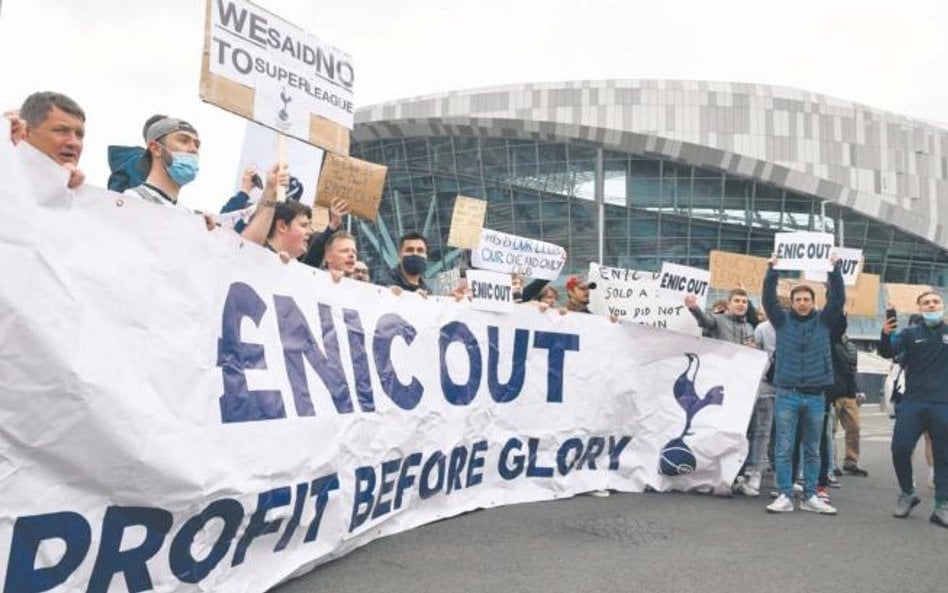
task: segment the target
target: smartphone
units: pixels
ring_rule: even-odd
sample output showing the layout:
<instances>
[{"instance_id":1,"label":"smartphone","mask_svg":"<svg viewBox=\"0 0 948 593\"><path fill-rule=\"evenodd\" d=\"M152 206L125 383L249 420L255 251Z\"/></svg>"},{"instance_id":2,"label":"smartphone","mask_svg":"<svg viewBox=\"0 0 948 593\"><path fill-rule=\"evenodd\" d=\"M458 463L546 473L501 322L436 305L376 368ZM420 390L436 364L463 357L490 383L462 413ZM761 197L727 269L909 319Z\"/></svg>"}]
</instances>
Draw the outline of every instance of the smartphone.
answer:
<instances>
[{"instance_id":1,"label":"smartphone","mask_svg":"<svg viewBox=\"0 0 948 593\"><path fill-rule=\"evenodd\" d=\"M261 178L258 174L254 174L251 179L251 183L257 188L259 189L263 189L263 182Z\"/></svg>"},{"instance_id":2,"label":"smartphone","mask_svg":"<svg viewBox=\"0 0 948 593\"><path fill-rule=\"evenodd\" d=\"M895 319L897 318L897 313L895 309L893 308L887 308L885 312L885 314L886 320Z\"/></svg>"}]
</instances>

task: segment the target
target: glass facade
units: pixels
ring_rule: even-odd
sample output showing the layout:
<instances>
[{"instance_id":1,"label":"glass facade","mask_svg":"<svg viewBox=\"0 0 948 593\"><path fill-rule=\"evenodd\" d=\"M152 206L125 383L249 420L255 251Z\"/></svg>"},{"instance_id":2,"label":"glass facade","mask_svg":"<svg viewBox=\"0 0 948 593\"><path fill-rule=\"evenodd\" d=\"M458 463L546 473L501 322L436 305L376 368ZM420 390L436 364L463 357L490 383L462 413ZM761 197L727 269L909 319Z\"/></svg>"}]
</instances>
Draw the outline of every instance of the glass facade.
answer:
<instances>
[{"instance_id":1,"label":"glass facade","mask_svg":"<svg viewBox=\"0 0 948 593\"><path fill-rule=\"evenodd\" d=\"M865 271L881 275L883 282L948 285L948 252L936 245L833 203L732 174L648 156L603 150L604 187L603 265L657 271L664 260L707 269L711 249L767 257L772 253L775 231L822 230L835 233L839 243L865 250ZM359 251L373 269L373 277L379 277L395 264L394 242L403 231L424 231L429 240L430 273L454 266L461 252L446 245L454 200L458 194L488 199L486 226L495 230L545 240L568 249L567 272L585 272L590 261L599 261L599 229L595 197L596 145L577 142L550 142L522 139L455 135L362 141L353 144L352 155L390 167L377 224L359 223Z\"/></svg>"}]
</instances>

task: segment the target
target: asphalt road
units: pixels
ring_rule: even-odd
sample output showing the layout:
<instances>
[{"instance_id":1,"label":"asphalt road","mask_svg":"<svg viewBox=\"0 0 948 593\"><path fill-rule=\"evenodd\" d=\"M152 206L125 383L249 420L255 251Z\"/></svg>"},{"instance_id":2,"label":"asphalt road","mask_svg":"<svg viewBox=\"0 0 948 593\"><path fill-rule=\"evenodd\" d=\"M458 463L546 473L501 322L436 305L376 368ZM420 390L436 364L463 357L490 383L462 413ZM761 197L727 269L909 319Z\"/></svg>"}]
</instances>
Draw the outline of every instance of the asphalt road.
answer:
<instances>
[{"instance_id":1,"label":"asphalt road","mask_svg":"<svg viewBox=\"0 0 948 593\"><path fill-rule=\"evenodd\" d=\"M571 592L728 593L748 591L798 592L923 593L948 591L948 530L929 523L933 493L925 484L928 469L918 447L915 466L923 502L906 521L890 516L898 492L888 453L890 421L873 406L864 408L862 465L871 473L867 478L843 476L842 488L832 490L832 503L840 510L837 517L798 512L782 515L767 514L763 509L770 500L765 490L760 498L729 498L692 494L617 494L605 499L582 496L571 499L509 506L470 513L376 541L277 588L273 593L420 592Z\"/></svg>"}]
</instances>

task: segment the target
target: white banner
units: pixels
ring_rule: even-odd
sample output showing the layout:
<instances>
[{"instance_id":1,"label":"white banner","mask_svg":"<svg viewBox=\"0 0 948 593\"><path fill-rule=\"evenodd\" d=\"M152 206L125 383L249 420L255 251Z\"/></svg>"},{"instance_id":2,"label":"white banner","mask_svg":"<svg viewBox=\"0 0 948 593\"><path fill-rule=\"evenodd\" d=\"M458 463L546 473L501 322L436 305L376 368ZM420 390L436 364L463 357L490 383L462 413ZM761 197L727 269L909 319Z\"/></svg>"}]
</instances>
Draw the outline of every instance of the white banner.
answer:
<instances>
[{"instance_id":1,"label":"white banner","mask_svg":"<svg viewBox=\"0 0 948 593\"><path fill-rule=\"evenodd\" d=\"M710 271L672 263L664 262L660 275L658 296L670 304L681 304L687 295L694 295L700 308L705 309L710 279Z\"/></svg>"},{"instance_id":2,"label":"white banner","mask_svg":"<svg viewBox=\"0 0 948 593\"><path fill-rule=\"evenodd\" d=\"M832 268L830 257L834 242L833 235L829 233L807 232L789 232L775 233L775 246L774 253L778 260L774 268L778 270L796 270L829 272Z\"/></svg>"},{"instance_id":3,"label":"white banner","mask_svg":"<svg viewBox=\"0 0 948 593\"><path fill-rule=\"evenodd\" d=\"M556 498L602 488L630 491L705 488L727 491L746 454L745 431L767 355L751 349L587 315L521 308L509 316L478 312L465 303L419 297L344 279L336 285L323 272L278 258L224 230L206 231L201 217L87 186L67 192L63 170L31 147L0 146L0 266L8 272L0 286L0 478L0 578L6 593L45 591L262 591L372 540L477 508Z\"/></svg>"},{"instance_id":4,"label":"white banner","mask_svg":"<svg viewBox=\"0 0 948 593\"><path fill-rule=\"evenodd\" d=\"M596 314L613 315L643 325L666 329L694 336L700 335L701 331L694 318L685 306L683 297L676 303L660 297L660 281L661 273L608 267L590 262L588 280L597 284L596 289L590 291L590 310Z\"/></svg>"},{"instance_id":5,"label":"white banner","mask_svg":"<svg viewBox=\"0 0 948 593\"><path fill-rule=\"evenodd\" d=\"M211 10L209 64L210 71L254 90L254 120L305 140L310 138L310 112L351 129L353 128L354 107L353 88L355 72L351 57L346 53L321 41L313 35L249 2L242 0L211 0Z\"/></svg>"},{"instance_id":6,"label":"white banner","mask_svg":"<svg viewBox=\"0 0 948 593\"><path fill-rule=\"evenodd\" d=\"M834 247L831 251L831 255L835 255L839 259L844 282L846 286L855 286L862 270L863 260L863 254L862 249L838 247ZM805 271L803 275L804 279L819 282L827 282L827 272Z\"/></svg>"},{"instance_id":7,"label":"white banner","mask_svg":"<svg viewBox=\"0 0 948 593\"><path fill-rule=\"evenodd\" d=\"M503 312L511 312L514 305L512 290L512 281L510 275L482 270L467 270L466 275L471 297L471 304L473 308L486 311Z\"/></svg>"},{"instance_id":8,"label":"white banner","mask_svg":"<svg viewBox=\"0 0 948 593\"><path fill-rule=\"evenodd\" d=\"M563 247L538 240L522 237L488 229L483 229L479 246L472 250L472 265L478 268L511 274L521 274L526 277L549 280L555 280L559 275L567 259L567 254Z\"/></svg>"}]
</instances>

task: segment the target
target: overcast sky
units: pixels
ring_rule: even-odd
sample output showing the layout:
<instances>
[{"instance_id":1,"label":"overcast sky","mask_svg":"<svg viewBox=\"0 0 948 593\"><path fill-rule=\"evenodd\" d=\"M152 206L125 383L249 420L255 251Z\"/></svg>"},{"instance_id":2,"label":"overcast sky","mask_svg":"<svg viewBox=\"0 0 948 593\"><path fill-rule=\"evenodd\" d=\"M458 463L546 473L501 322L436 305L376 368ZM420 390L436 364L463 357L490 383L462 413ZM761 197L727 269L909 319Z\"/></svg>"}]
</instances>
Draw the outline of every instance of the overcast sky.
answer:
<instances>
[{"instance_id":1,"label":"overcast sky","mask_svg":"<svg viewBox=\"0 0 948 593\"><path fill-rule=\"evenodd\" d=\"M948 122L948 40L948 3L943 0L905 0L898 2L834 0L782 2L765 0L648 1L518 0L437 1L433 0L319 2L315 0L259 0L260 5L352 55L356 68L356 103L362 105L447 90L527 82L620 78L699 79L777 84L814 91L929 120ZM30 91L59 90L75 98L87 112L87 138L81 164L92 184L105 185L107 144L140 144L141 123L152 113L165 113L190 120L202 134L201 171L198 180L183 191L181 199L192 207L214 209L233 193L244 120L198 100L205 0L1 0L0 19L0 108L17 107Z\"/></svg>"}]
</instances>

